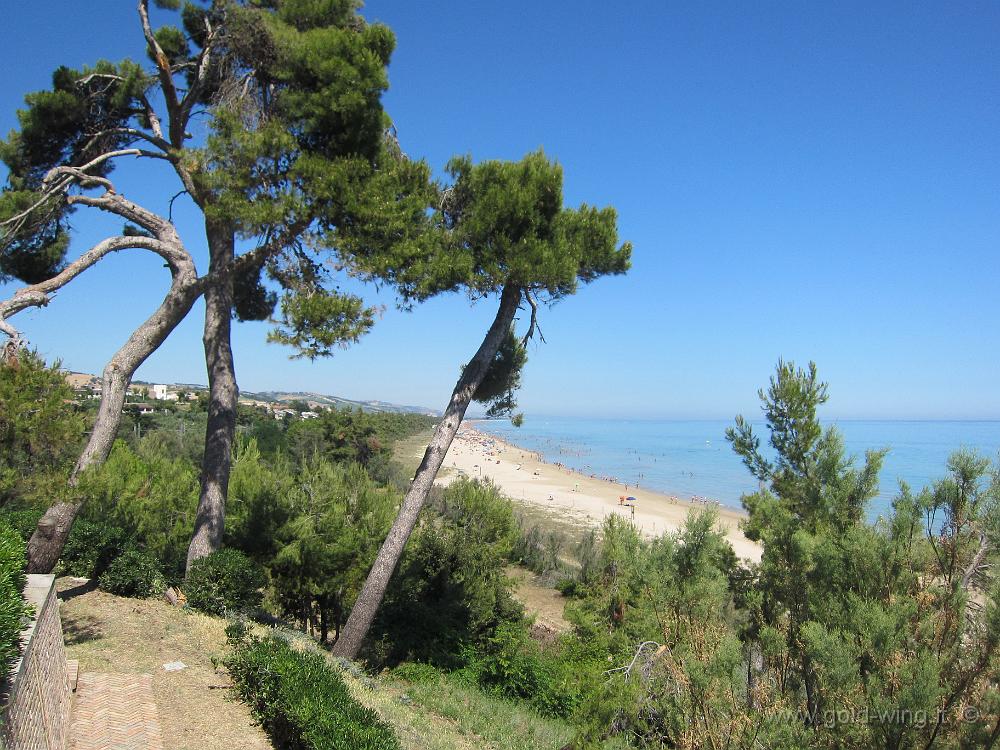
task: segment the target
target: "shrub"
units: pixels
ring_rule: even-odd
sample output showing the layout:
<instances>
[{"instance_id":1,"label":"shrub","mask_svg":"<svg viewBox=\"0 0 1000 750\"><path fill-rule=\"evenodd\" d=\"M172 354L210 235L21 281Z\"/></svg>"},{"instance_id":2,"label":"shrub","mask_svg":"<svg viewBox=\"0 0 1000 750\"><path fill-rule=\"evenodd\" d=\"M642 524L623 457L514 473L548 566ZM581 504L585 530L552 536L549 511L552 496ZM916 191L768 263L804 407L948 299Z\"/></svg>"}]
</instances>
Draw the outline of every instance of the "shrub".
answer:
<instances>
[{"instance_id":1,"label":"shrub","mask_svg":"<svg viewBox=\"0 0 1000 750\"><path fill-rule=\"evenodd\" d=\"M460 480L451 485L423 512L421 524L407 544L399 569L390 582L385 602L373 627L371 657L383 659L390 665L405 661L420 661L447 668L456 668L464 663L463 649L474 649L485 642L500 624L520 621L524 615L521 605L513 598L505 567L517 536L517 528L510 502L492 484Z\"/></svg>"},{"instance_id":2,"label":"shrub","mask_svg":"<svg viewBox=\"0 0 1000 750\"><path fill-rule=\"evenodd\" d=\"M102 590L122 597L146 598L160 594L165 589L166 583L157 561L147 553L130 546L109 565L99 578L99 585Z\"/></svg>"},{"instance_id":3,"label":"shrub","mask_svg":"<svg viewBox=\"0 0 1000 750\"><path fill-rule=\"evenodd\" d=\"M126 550L126 533L117 526L80 519L74 523L60 558L61 571L69 575L90 578L100 577L110 564Z\"/></svg>"},{"instance_id":4,"label":"shrub","mask_svg":"<svg viewBox=\"0 0 1000 750\"><path fill-rule=\"evenodd\" d=\"M0 522L0 675L7 675L20 650L20 634L25 626L25 618L30 614L31 608L23 601L22 592L25 581L24 571L26 563L25 544L19 533L7 523Z\"/></svg>"},{"instance_id":5,"label":"shrub","mask_svg":"<svg viewBox=\"0 0 1000 750\"><path fill-rule=\"evenodd\" d=\"M558 717L568 717L580 700L580 689L571 664L562 661L557 654L542 651L536 642L532 640L525 625L521 623L508 623L499 627L482 654L478 655L471 666L479 684L498 695L528 702L543 715Z\"/></svg>"},{"instance_id":6,"label":"shrub","mask_svg":"<svg viewBox=\"0 0 1000 750\"><path fill-rule=\"evenodd\" d=\"M239 550L228 548L213 553L194 562L184 587L189 605L206 613L222 616L251 611L260 606L262 599L262 589L266 582L263 569Z\"/></svg>"},{"instance_id":7,"label":"shrub","mask_svg":"<svg viewBox=\"0 0 1000 750\"><path fill-rule=\"evenodd\" d=\"M26 543L34 532L38 522L43 514L43 510L32 508L17 510L9 510L5 507L0 515L0 520L12 527L21 536L22 540Z\"/></svg>"},{"instance_id":8,"label":"shrub","mask_svg":"<svg viewBox=\"0 0 1000 750\"><path fill-rule=\"evenodd\" d=\"M276 747L292 750L398 750L400 745L392 729L372 711L360 705L350 694L342 679L321 654L295 651L288 643L273 636L264 639L246 638L245 630L238 634L231 628L233 651L224 662L232 677L235 689L250 708L255 718L270 736Z\"/></svg>"}]
</instances>

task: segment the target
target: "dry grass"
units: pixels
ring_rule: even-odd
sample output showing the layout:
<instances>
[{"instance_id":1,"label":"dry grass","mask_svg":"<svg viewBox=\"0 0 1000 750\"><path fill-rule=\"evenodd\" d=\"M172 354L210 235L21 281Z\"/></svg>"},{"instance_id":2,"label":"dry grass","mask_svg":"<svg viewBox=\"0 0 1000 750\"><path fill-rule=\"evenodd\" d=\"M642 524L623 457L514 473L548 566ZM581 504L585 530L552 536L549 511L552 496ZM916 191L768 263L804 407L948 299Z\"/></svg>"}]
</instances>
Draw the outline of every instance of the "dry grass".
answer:
<instances>
[{"instance_id":1,"label":"dry grass","mask_svg":"<svg viewBox=\"0 0 1000 750\"><path fill-rule=\"evenodd\" d=\"M514 565L507 568L505 573L515 581L514 597L524 606L527 613L535 616L537 623L560 632L569 630L572 626L564 617L564 608L566 600L558 591L542 582L537 574L521 566Z\"/></svg>"},{"instance_id":2,"label":"dry grass","mask_svg":"<svg viewBox=\"0 0 1000 750\"><path fill-rule=\"evenodd\" d=\"M119 598L99 591L85 591L67 579L59 581L62 601L60 609L68 658L80 660L80 672L149 673L153 674L153 688L167 750L263 750L272 747L263 732L254 725L246 706L228 697L229 677L223 670L216 671L211 660L213 656L222 656L225 649L225 621L171 606L162 601ZM188 668L177 672L165 672L162 664L182 660Z\"/></svg>"}]
</instances>

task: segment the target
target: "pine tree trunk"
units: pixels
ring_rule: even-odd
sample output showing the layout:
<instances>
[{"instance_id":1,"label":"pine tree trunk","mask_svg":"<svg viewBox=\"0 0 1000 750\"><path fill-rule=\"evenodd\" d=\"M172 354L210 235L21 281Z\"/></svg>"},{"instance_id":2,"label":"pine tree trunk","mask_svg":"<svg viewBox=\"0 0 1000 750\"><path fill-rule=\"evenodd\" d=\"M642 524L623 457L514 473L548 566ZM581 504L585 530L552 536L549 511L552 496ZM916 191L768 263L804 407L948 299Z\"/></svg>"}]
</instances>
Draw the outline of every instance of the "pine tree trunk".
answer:
<instances>
[{"instance_id":1,"label":"pine tree trunk","mask_svg":"<svg viewBox=\"0 0 1000 750\"><path fill-rule=\"evenodd\" d=\"M89 467L102 465L110 453L119 429L126 392L136 370L163 342L188 313L199 295L193 263L179 256L174 259L173 280L170 290L158 309L134 332L108 363L103 372L101 401L97 417L87 443L75 465L69 480L70 489L75 487L82 472ZM41 518L27 545L27 572L32 573L49 573L60 556L73 524L83 505L81 498L52 505Z\"/></svg>"},{"instance_id":2,"label":"pine tree trunk","mask_svg":"<svg viewBox=\"0 0 1000 750\"><path fill-rule=\"evenodd\" d=\"M209 403L205 445L201 474L201 489L193 533L188 552L186 567L189 572L194 561L210 554L221 547L224 533L225 511L236 425L238 394L231 340L233 296L231 277L225 275L224 280L215 282L205 290L205 319L203 339L209 385ZM231 227L214 223L210 220L205 222L210 254L210 272L222 270L234 260L234 232Z\"/></svg>"},{"instance_id":3,"label":"pine tree trunk","mask_svg":"<svg viewBox=\"0 0 1000 750\"><path fill-rule=\"evenodd\" d=\"M448 406L436 429L389 533L380 550L362 590L333 648L333 654L351 659L355 658L382 602L386 589L439 470L474 394L493 360L512 322L521 300L521 288L507 285L502 292L498 312L479 349L464 370L454 390Z\"/></svg>"}]
</instances>

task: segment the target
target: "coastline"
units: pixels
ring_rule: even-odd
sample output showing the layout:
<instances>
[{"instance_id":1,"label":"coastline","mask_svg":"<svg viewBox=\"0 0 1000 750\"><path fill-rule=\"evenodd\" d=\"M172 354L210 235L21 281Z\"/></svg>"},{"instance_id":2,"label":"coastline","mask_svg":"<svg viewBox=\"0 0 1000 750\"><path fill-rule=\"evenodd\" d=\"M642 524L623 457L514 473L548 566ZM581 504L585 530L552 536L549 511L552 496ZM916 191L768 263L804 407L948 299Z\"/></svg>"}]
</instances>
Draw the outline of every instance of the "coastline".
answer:
<instances>
[{"instance_id":1,"label":"coastline","mask_svg":"<svg viewBox=\"0 0 1000 750\"><path fill-rule=\"evenodd\" d=\"M744 536L738 524L746 517L743 512L720 505L706 505L602 478L592 477L560 465L544 461L539 454L519 447L497 436L483 432L467 421L463 423L445 458L437 483L446 485L457 475L489 479L514 501L546 510L586 526L599 527L608 515L615 514L632 519L643 533L651 537L680 529L690 511L713 507L718 515L717 528L722 531L740 558L756 561L762 556L760 546ZM621 497L634 497L636 501L627 505L622 503Z\"/></svg>"}]
</instances>

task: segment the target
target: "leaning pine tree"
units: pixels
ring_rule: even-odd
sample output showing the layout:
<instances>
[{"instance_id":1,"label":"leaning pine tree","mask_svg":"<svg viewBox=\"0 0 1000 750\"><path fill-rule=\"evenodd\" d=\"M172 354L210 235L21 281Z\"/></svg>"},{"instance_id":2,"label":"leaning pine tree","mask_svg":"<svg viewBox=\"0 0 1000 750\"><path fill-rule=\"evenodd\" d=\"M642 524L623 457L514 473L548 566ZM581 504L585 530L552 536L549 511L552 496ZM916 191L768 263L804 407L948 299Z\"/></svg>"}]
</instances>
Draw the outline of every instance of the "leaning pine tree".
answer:
<instances>
[{"instance_id":1,"label":"leaning pine tree","mask_svg":"<svg viewBox=\"0 0 1000 750\"><path fill-rule=\"evenodd\" d=\"M396 268L380 267L361 252L354 257L362 272L394 281L405 302L419 301L440 292L466 290L473 299L497 294L500 298L496 315L476 353L464 368L392 526L334 648L336 654L354 659L383 599L389 581L471 400L492 402L492 413L511 412L514 406L512 395L524 357L524 345L537 330L536 314L540 303L551 304L575 292L579 281L590 282L604 275L625 273L630 265L631 245L618 245L615 209L598 209L584 205L577 209L563 208L562 169L539 152L530 154L518 162L489 161L474 165L469 157L453 159L447 167L454 183L444 191L435 218L443 235L444 249L394 259ZM513 320L523 302L531 309L530 325L523 339L514 338Z\"/></svg>"}]
</instances>

